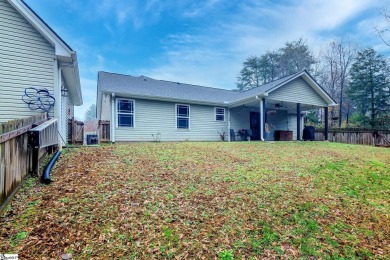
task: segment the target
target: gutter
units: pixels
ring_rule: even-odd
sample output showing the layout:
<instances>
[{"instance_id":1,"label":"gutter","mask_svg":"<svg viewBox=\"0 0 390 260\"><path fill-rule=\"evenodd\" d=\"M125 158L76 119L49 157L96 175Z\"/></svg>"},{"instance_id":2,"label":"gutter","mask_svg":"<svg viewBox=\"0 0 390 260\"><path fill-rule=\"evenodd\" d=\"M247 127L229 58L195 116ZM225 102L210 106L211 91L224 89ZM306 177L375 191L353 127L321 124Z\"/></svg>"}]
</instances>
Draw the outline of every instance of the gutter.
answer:
<instances>
[{"instance_id":1,"label":"gutter","mask_svg":"<svg viewBox=\"0 0 390 260\"><path fill-rule=\"evenodd\" d=\"M184 99L166 98L165 97L153 96L142 95L125 93L117 92L101 91L103 95L104 94L113 94L117 96L117 97L128 98L138 99L151 100L161 101L177 103L184 103L202 105L217 106L224 107L228 107L229 103L228 101L218 102L213 102L201 101Z\"/></svg>"},{"instance_id":2,"label":"gutter","mask_svg":"<svg viewBox=\"0 0 390 260\"><path fill-rule=\"evenodd\" d=\"M229 102L229 107L230 107L237 104L244 103L249 100L253 99L253 96L243 99L241 99L237 101L230 103ZM267 97L268 95L268 93L263 92L259 94L254 96L257 99L264 98L262 97Z\"/></svg>"},{"instance_id":3,"label":"gutter","mask_svg":"<svg viewBox=\"0 0 390 260\"><path fill-rule=\"evenodd\" d=\"M78 67L77 56L76 52L72 51L70 54L70 61L68 62L63 62L59 61L59 67L62 68L70 69L71 71L71 75L72 73L71 78L68 79L72 82L66 82L69 83L68 87L73 89L75 90L71 92L75 95L71 95L71 99L73 102L75 106L79 106L83 104L82 96L81 91L80 77Z\"/></svg>"}]
</instances>

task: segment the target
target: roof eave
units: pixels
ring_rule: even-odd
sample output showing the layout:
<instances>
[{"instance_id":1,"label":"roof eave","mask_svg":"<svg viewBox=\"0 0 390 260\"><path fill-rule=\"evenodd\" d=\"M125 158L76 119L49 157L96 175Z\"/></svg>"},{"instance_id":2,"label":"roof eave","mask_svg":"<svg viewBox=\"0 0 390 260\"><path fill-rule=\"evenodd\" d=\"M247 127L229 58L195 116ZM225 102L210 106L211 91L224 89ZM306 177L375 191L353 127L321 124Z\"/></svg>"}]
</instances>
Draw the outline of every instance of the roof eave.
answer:
<instances>
[{"instance_id":1,"label":"roof eave","mask_svg":"<svg viewBox=\"0 0 390 260\"><path fill-rule=\"evenodd\" d=\"M203 101L186 99L172 98L162 97L158 96L140 95L138 94L124 93L108 90L102 90L100 91L100 95L105 94L110 94L114 93L116 98L117 97L140 99L152 100L169 102L178 103L198 104L200 105L219 106L228 107L230 103L221 102L217 102Z\"/></svg>"},{"instance_id":2,"label":"roof eave","mask_svg":"<svg viewBox=\"0 0 390 260\"><path fill-rule=\"evenodd\" d=\"M78 66L77 56L75 52L73 52L72 56L72 60L74 60L70 63L64 63L60 62L59 65L61 67L64 80L68 89L68 90L72 104L76 106L81 106L83 103L79 73Z\"/></svg>"}]
</instances>

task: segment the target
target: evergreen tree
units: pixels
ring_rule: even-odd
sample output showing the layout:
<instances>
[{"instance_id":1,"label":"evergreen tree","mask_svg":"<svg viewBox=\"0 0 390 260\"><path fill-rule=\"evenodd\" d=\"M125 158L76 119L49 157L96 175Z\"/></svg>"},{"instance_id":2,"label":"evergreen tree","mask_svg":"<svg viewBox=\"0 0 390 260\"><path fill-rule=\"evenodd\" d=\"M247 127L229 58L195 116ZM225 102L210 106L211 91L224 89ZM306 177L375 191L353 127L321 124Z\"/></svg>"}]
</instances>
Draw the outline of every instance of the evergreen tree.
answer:
<instances>
[{"instance_id":1,"label":"evergreen tree","mask_svg":"<svg viewBox=\"0 0 390 260\"><path fill-rule=\"evenodd\" d=\"M240 91L248 90L249 89L260 86L262 84L261 81L261 72L262 62L261 58L260 58L256 56L251 56L243 63L244 67L243 68L240 72L240 76L238 78L237 86Z\"/></svg>"},{"instance_id":2,"label":"evergreen tree","mask_svg":"<svg viewBox=\"0 0 390 260\"><path fill-rule=\"evenodd\" d=\"M353 104L360 113L361 117L360 117L364 124L368 123L373 128L377 128L382 117L386 116L390 110L390 104L389 73L389 68L387 62L384 57L377 53L371 48L369 48L358 52L357 58L350 71L351 80L348 92L347 92Z\"/></svg>"},{"instance_id":3,"label":"evergreen tree","mask_svg":"<svg viewBox=\"0 0 390 260\"><path fill-rule=\"evenodd\" d=\"M240 72L240 74L237 78L237 88L241 91L251 89L285 76L304 70L310 70L312 65L317 63L312 55L308 46L303 39L296 40L298 41L287 42L284 47L276 51L267 52L259 57L257 56L250 56L243 64L243 68Z\"/></svg>"},{"instance_id":4,"label":"evergreen tree","mask_svg":"<svg viewBox=\"0 0 390 260\"><path fill-rule=\"evenodd\" d=\"M96 119L96 105L94 104L92 104L88 109L85 114L84 116L84 120L87 121L92 121Z\"/></svg>"},{"instance_id":5,"label":"evergreen tree","mask_svg":"<svg viewBox=\"0 0 390 260\"><path fill-rule=\"evenodd\" d=\"M279 61L279 65L280 69L279 73L279 77L287 76L300 71L305 70L303 69L310 71L312 65L316 63L316 61L313 56L308 46L304 40L301 38L296 41L286 42L284 47L279 49L280 56Z\"/></svg>"}]
</instances>

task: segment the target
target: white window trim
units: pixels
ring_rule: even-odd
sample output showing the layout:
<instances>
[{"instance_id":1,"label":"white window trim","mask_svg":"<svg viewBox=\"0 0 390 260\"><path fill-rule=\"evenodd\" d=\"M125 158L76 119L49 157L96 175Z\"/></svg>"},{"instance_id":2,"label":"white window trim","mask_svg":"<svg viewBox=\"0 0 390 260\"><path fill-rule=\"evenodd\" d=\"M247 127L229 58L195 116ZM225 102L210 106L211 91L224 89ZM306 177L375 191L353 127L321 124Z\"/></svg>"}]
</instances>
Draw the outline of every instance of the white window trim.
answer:
<instances>
[{"instance_id":1,"label":"white window trim","mask_svg":"<svg viewBox=\"0 0 390 260\"><path fill-rule=\"evenodd\" d=\"M222 107L215 107L214 110L214 121L221 122L225 122L226 120L226 109ZM217 120L217 109L223 109L224 113L223 112L224 120Z\"/></svg>"},{"instance_id":2,"label":"white window trim","mask_svg":"<svg viewBox=\"0 0 390 260\"><path fill-rule=\"evenodd\" d=\"M187 131L191 129L191 106L188 104L184 104L179 103L175 104L175 120L176 130L181 130L183 131L187 130ZM177 112L177 108L179 105L182 106L188 106L188 129L184 128L178 128L177 121L178 117Z\"/></svg>"},{"instance_id":3,"label":"white window trim","mask_svg":"<svg viewBox=\"0 0 390 260\"><path fill-rule=\"evenodd\" d=\"M135 101L134 99L120 98L116 98L115 102L115 106L116 124L116 128L120 127L129 128L135 128L135 113L136 107ZM128 126L118 126L118 108L118 102L123 100L126 101L132 101L133 103L133 114L132 112L133 118L133 125L132 127ZM125 114L132 114L130 113L122 113Z\"/></svg>"}]
</instances>

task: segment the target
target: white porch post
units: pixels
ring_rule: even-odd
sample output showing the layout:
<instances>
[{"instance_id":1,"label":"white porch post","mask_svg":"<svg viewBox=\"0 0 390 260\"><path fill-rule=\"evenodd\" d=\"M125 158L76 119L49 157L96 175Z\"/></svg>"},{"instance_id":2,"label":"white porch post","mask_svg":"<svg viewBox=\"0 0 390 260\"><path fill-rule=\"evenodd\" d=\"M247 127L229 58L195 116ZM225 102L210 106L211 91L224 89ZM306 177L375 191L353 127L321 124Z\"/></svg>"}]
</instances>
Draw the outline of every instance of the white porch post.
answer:
<instances>
[{"instance_id":1,"label":"white porch post","mask_svg":"<svg viewBox=\"0 0 390 260\"><path fill-rule=\"evenodd\" d=\"M230 108L227 108L228 118L228 127L227 131L228 135L228 142L231 142L230 126Z\"/></svg>"},{"instance_id":2,"label":"white porch post","mask_svg":"<svg viewBox=\"0 0 390 260\"><path fill-rule=\"evenodd\" d=\"M115 142L115 110L115 95L116 94L112 93L111 98L111 118L110 127L111 125L110 136L111 142Z\"/></svg>"},{"instance_id":3,"label":"white porch post","mask_svg":"<svg viewBox=\"0 0 390 260\"><path fill-rule=\"evenodd\" d=\"M264 110L263 112L264 108L264 99L260 99L260 140L263 141L264 141Z\"/></svg>"}]
</instances>

